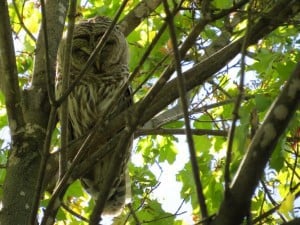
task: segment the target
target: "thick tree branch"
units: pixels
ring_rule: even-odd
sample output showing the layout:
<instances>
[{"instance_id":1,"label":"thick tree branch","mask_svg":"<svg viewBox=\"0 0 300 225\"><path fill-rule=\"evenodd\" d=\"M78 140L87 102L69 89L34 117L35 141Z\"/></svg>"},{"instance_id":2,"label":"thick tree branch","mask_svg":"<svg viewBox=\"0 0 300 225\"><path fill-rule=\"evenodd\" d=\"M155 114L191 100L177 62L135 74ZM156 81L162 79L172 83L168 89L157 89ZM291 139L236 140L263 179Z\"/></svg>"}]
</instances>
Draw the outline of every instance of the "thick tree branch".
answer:
<instances>
[{"instance_id":1,"label":"thick tree branch","mask_svg":"<svg viewBox=\"0 0 300 225\"><path fill-rule=\"evenodd\" d=\"M10 130L13 142L16 144L18 141L18 136L24 132L24 121L23 114L21 106L21 102L19 85L15 54L11 31L10 20L8 12L8 6L6 1L1 1L0 4L0 87L4 93L9 123Z\"/></svg>"},{"instance_id":2,"label":"thick tree branch","mask_svg":"<svg viewBox=\"0 0 300 225\"><path fill-rule=\"evenodd\" d=\"M47 23L48 23L47 18L47 16L45 4L45 0L41 0L41 4L42 24L42 30L44 42L44 46L45 52L44 50L45 67L46 83L49 100L51 105L55 102L54 89L54 80L53 65L55 65L55 62L51 61L55 59L51 58L50 57L50 47L49 43L48 34L49 33Z\"/></svg>"},{"instance_id":3,"label":"thick tree branch","mask_svg":"<svg viewBox=\"0 0 300 225\"><path fill-rule=\"evenodd\" d=\"M143 0L129 13L120 21L120 25L121 29L125 36L127 36L152 12L161 4L162 0Z\"/></svg>"},{"instance_id":4,"label":"thick tree branch","mask_svg":"<svg viewBox=\"0 0 300 225\"><path fill-rule=\"evenodd\" d=\"M185 135L185 129L167 129L159 128L157 129L139 129L134 133L136 139L138 136L149 135ZM199 136L203 135L220 136L225 137L228 135L228 131L220 130L214 130L196 129L191 129L192 136L193 135L199 135Z\"/></svg>"},{"instance_id":5,"label":"thick tree branch","mask_svg":"<svg viewBox=\"0 0 300 225\"><path fill-rule=\"evenodd\" d=\"M62 36L63 30L65 23L65 19L67 14L68 4L68 0L60 0L58 1L47 1L45 5L45 11L47 15L46 21L47 27L48 45L52 47L48 50L49 60L49 75L51 78L50 82L54 89L54 82L56 63L56 59L58 47ZM36 52L32 85L35 86L43 86L46 90L47 82L45 74L46 73L45 60L45 53L46 49L45 48L44 29L45 28L41 27L37 40Z\"/></svg>"},{"instance_id":6,"label":"thick tree branch","mask_svg":"<svg viewBox=\"0 0 300 225\"><path fill-rule=\"evenodd\" d=\"M181 108L179 104L176 105L176 106L156 116L147 122L143 127L145 129L155 129L160 127L166 124L180 119L183 117L183 113ZM205 105L201 107L193 109L189 112L189 115L192 115L196 113L202 113L210 109L216 108L225 105L234 103L235 99L235 98L227 100L226 100L219 102L213 103L209 105Z\"/></svg>"}]
</instances>

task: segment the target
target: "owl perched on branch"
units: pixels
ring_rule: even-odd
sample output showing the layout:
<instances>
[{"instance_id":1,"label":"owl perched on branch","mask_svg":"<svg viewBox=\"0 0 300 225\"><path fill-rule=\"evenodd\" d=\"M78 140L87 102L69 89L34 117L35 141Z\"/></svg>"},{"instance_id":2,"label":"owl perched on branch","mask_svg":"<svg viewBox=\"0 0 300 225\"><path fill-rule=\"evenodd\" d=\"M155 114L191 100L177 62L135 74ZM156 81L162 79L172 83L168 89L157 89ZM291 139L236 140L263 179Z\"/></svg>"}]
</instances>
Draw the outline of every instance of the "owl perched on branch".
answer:
<instances>
[{"instance_id":1,"label":"owl perched on branch","mask_svg":"<svg viewBox=\"0 0 300 225\"><path fill-rule=\"evenodd\" d=\"M128 48L127 43L123 34L116 26L109 36L101 52L97 54L96 59L88 69L78 84L70 94L68 98L69 133L71 141L77 139L89 133L101 114L104 120L108 121L132 104L129 87L118 100L116 104L112 106L108 114L103 116L103 111L107 106L117 90L126 82L129 74L128 69ZM73 36L72 57L72 61L70 71L70 84L79 76L80 72L102 36L111 24L111 20L105 17L97 17L88 20L84 20L75 25ZM126 191L126 185L128 185L127 162L130 155L130 147L126 152L119 176L115 178L105 205L104 214L113 214L119 211L124 204L128 187ZM109 176L107 172L113 153L113 149L96 163L91 170L81 177L81 183L88 193L96 200L101 189L104 176ZM56 95L60 96L62 92L61 87L61 78L63 69L64 51L66 42L63 38L59 51L58 57L57 76ZM103 146L99 143L99 149Z\"/></svg>"}]
</instances>

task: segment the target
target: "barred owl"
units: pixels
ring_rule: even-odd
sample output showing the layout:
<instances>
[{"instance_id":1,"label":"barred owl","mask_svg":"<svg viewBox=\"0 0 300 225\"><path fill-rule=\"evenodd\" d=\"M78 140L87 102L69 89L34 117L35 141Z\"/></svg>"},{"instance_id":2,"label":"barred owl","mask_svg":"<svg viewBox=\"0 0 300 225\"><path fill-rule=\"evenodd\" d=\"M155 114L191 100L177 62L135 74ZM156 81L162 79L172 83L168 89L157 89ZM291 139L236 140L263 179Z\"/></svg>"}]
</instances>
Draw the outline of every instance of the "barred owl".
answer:
<instances>
[{"instance_id":1,"label":"barred owl","mask_svg":"<svg viewBox=\"0 0 300 225\"><path fill-rule=\"evenodd\" d=\"M69 121L70 122L68 130L72 140L79 138L83 135L88 133L93 126L116 91L126 82L128 75L128 50L127 43L123 34L116 26L111 33L103 49L96 57L95 61L88 69L79 83L69 95L68 107ZM105 17L98 17L86 20L83 20L75 25L73 37L72 58L72 62L70 70L70 84L78 76L81 70L100 39L111 24L111 20ZM128 159L130 154L130 148L128 148L121 170L121 174L115 178L114 182L107 200L103 214L116 214L124 204L126 194L128 194L128 176L126 168ZM103 180L107 173L113 152L111 152L94 165L92 170L87 172L84 176L80 178L82 185L91 196L96 199L100 191ZM127 108L132 103L129 87L119 100L118 104L114 105L108 115L105 115L105 119L110 119L115 115ZM65 41L63 38L59 51L58 56L56 95L60 96L62 91L61 88L61 80L63 65Z\"/></svg>"}]
</instances>

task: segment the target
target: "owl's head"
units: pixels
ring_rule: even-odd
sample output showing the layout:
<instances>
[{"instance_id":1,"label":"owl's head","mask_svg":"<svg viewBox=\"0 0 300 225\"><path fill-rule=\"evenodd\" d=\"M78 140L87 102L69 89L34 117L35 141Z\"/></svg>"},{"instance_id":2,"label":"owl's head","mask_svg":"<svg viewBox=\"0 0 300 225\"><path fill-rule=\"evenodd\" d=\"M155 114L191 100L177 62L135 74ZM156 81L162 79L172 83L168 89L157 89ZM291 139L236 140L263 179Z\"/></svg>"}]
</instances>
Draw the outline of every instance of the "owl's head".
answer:
<instances>
[{"instance_id":1,"label":"owl's head","mask_svg":"<svg viewBox=\"0 0 300 225\"><path fill-rule=\"evenodd\" d=\"M108 29L111 23L110 19L106 17L99 16L94 18L80 21L75 27L73 35L72 60L72 65L73 69L80 70L82 69L91 54L96 47L97 44L101 38ZM102 50L96 57L95 61L88 70L90 72L96 74L108 72L113 69L117 66L124 65L128 65L128 49L126 40L123 34L119 29L118 26L115 26L108 38ZM64 46L63 39L61 46Z\"/></svg>"}]
</instances>

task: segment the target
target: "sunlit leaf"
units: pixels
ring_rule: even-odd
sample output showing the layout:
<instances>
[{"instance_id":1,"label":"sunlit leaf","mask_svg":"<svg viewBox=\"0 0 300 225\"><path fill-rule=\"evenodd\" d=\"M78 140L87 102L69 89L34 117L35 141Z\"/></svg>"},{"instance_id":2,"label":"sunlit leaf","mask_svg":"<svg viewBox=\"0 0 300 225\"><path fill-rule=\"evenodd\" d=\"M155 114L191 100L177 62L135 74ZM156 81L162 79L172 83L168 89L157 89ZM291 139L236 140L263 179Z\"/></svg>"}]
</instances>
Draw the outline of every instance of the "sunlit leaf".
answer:
<instances>
[{"instance_id":1,"label":"sunlit leaf","mask_svg":"<svg viewBox=\"0 0 300 225\"><path fill-rule=\"evenodd\" d=\"M279 212L284 214L287 215L287 213L291 212L293 210L294 206L295 194L291 193L289 193L281 204L278 210Z\"/></svg>"}]
</instances>

